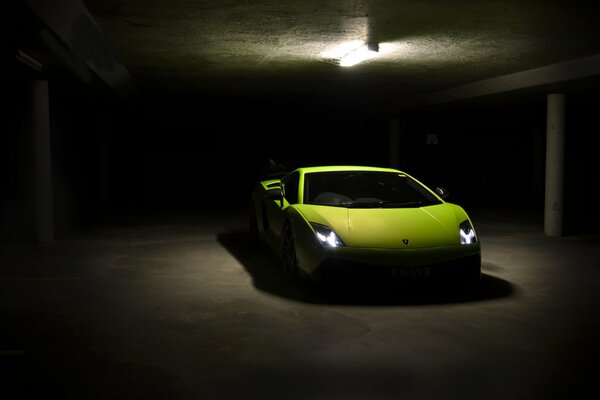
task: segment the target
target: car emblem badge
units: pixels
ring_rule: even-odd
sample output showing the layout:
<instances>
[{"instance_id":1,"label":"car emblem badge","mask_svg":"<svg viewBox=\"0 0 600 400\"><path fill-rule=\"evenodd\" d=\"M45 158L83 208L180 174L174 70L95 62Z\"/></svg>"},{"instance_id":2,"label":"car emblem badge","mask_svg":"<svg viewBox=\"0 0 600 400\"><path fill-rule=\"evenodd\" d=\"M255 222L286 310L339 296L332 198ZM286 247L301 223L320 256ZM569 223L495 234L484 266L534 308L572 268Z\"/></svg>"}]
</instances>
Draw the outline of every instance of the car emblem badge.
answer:
<instances>
[{"instance_id":1,"label":"car emblem badge","mask_svg":"<svg viewBox=\"0 0 600 400\"><path fill-rule=\"evenodd\" d=\"M409 240L407 239L403 239L402 242L406 245L410 244L409 243Z\"/></svg>"}]
</instances>

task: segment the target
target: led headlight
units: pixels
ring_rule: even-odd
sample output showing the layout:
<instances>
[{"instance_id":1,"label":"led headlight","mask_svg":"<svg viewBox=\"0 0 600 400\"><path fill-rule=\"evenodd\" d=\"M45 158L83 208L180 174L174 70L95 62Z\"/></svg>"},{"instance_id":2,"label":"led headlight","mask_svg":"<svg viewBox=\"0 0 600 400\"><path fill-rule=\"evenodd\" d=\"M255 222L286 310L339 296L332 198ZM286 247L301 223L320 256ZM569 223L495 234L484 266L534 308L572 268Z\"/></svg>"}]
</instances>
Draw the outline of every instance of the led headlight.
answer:
<instances>
[{"instance_id":1,"label":"led headlight","mask_svg":"<svg viewBox=\"0 0 600 400\"><path fill-rule=\"evenodd\" d=\"M475 232L469 220L464 220L460 225L460 231L459 229L461 244L471 244L477 242L477 238L476 237Z\"/></svg>"},{"instance_id":2,"label":"led headlight","mask_svg":"<svg viewBox=\"0 0 600 400\"><path fill-rule=\"evenodd\" d=\"M324 225L316 223L311 223L312 226L318 239L324 246L329 247L335 247L346 246L342 241L332 229Z\"/></svg>"}]
</instances>

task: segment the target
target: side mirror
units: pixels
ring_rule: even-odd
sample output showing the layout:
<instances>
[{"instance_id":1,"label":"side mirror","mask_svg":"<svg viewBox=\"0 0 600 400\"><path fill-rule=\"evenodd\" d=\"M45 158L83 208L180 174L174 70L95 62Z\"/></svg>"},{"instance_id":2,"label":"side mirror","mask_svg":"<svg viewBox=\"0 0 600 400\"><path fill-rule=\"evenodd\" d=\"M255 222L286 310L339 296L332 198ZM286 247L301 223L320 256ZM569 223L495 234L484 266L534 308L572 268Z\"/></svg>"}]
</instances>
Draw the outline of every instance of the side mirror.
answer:
<instances>
[{"instance_id":1,"label":"side mirror","mask_svg":"<svg viewBox=\"0 0 600 400\"><path fill-rule=\"evenodd\" d=\"M278 187L276 188L272 188L267 190L266 193L266 198L271 200L278 201L281 208L283 204L283 192L282 188Z\"/></svg>"},{"instance_id":2,"label":"side mirror","mask_svg":"<svg viewBox=\"0 0 600 400\"><path fill-rule=\"evenodd\" d=\"M448 190L442 187L436 187L434 191L435 191L435 193L443 199L447 198L449 195L449 194Z\"/></svg>"},{"instance_id":3,"label":"side mirror","mask_svg":"<svg viewBox=\"0 0 600 400\"><path fill-rule=\"evenodd\" d=\"M275 187L277 188L272 188L267 190L266 193L266 197L269 199L274 200L278 200L282 198L283 197L283 193L281 188L279 187Z\"/></svg>"}]
</instances>

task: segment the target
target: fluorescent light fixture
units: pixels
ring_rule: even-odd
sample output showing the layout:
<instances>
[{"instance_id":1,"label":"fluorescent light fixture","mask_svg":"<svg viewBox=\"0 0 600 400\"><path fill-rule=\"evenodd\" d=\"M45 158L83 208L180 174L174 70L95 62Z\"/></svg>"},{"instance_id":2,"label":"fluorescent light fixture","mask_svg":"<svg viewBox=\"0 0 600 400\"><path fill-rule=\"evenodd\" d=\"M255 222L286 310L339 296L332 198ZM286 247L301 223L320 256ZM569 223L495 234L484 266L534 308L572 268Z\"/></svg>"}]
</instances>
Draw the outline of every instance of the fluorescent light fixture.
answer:
<instances>
[{"instance_id":1,"label":"fluorescent light fixture","mask_svg":"<svg viewBox=\"0 0 600 400\"><path fill-rule=\"evenodd\" d=\"M42 63L37 60L33 57L22 50L18 49L16 55L15 53L15 58L22 63L38 72L42 71L43 67Z\"/></svg>"},{"instance_id":2,"label":"fluorescent light fixture","mask_svg":"<svg viewBox=\"0 0 600 400\"><path fill-rule=\"evenodd\" d=\"M349 52L343 55L340 59L339 65L343 67L348 67L356 65L362 62L372 58L376 56L379 49L378 44L374 43L363 43L360 47L356 48Z\"/></svg>"},{"instance_id":3,"label":"fluorescent light fixture","mask_svg":"<svg viewBox=\"0 0 600 400\"><path fill-rule=\"evenodd\" d=\"M323 54L324 57L328 58L334 63L343 67L349 67L355 65L372 58L378 55L379 49L379 44L375 42L352 41L344 43L335 48Z\"/></svg>"}]
</instances>

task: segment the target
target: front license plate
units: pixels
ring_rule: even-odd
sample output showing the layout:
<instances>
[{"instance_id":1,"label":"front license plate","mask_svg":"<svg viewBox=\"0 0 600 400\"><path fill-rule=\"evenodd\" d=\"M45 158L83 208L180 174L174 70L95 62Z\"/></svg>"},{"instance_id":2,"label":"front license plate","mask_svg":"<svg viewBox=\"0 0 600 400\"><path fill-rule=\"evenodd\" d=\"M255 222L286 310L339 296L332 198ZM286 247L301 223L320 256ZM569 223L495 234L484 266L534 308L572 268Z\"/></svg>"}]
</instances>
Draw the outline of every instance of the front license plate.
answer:
<instances>
[{"instance_id":1,"label":"front license plate","mask_svg":"<svg viewBox=\"0 0 600 400\"><path fill-rule=\"evenodd\" d=\"M395 278L415 278L426 277L431 276L433 270L429 267L395 267L390 270L391 276Z\"/></svg>"}]
</instances>

